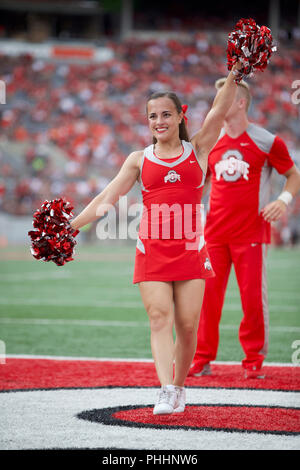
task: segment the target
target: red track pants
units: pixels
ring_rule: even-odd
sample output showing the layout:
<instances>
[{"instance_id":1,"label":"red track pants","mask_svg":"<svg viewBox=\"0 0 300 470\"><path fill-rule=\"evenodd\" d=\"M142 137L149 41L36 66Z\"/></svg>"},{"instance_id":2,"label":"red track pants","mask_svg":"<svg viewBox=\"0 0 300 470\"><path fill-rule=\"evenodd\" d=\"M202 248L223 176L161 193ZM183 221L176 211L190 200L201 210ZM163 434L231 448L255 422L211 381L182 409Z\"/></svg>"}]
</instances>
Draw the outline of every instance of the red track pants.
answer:
<instances>
[{"instance_id":1,"label":"red track pants","mask_svg":"<svg viewBox=\"0 0 300 470\"><path fill-rule=\"evenodd\" d=\"M268 331L269 317L267 297L266 272L266 257L267 247L263 244L214 244L206 242L211 261L216 277L205 280L206 284L198 331L198 342L194 362L207 363L216 359L219 342L219 327L227 284L232 264L233 264L240 292L242 307L244 313L239 330L239 339L245 355L241 365L245 368L254 370L260 368L267 353L268 343Z\"/></svg>"}]
</instances>

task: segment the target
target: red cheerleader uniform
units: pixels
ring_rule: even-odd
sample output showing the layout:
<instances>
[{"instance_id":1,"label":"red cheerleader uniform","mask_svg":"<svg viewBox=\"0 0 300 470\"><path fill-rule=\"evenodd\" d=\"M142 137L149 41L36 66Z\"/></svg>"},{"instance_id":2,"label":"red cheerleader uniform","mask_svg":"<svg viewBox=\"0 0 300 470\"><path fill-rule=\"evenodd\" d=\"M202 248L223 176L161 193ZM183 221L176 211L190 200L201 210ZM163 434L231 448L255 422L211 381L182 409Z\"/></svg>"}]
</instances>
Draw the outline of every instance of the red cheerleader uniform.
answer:
<instances>
[{"instance_id":1,"label":"red cheerleader uniform","mask_svg":"<svg viewBox=\"0 0 300 470\"><path fill-rule=\"evenodd\" d=\"M229 275L233 263L240 292L243 314L239 330L239 338L245 354L242 364L244 368L259 370L267 354L268 348L269 312L267 294L266 261L267 246L271 241L271 224L262 217L261 211L269 201L271 190L271 174L274 167L280 175L286 173L294 164L284 140L251 122L244 133L236 138L231 137L222 130L218 140L208 157L208 166L211 173L211 188L205 227L205 236L216 276L206 283L198 331L198 343L194 361L203 365L216 359L219 343L219 327Z\"/></svg>"},{"instance_id":2,"label":"red cheerleader uniform","mask_svg":"<svg viewBox=\"0 0 300 470\"><path fill-rule=\"evenodd\" d=\"M201 278L205 279L215 276L206 247L203 232L201 200L205 176L197 159L195 149L190 142L182 141L183 151L180 156L169 159L162 159L157 157L154 152L154 144L148 146L144 151L141 169L140 182L143 201L143 212L140 224L137 242L133 283L138 283L144 281L175 281Z\"/></svg>"}]
</instances>

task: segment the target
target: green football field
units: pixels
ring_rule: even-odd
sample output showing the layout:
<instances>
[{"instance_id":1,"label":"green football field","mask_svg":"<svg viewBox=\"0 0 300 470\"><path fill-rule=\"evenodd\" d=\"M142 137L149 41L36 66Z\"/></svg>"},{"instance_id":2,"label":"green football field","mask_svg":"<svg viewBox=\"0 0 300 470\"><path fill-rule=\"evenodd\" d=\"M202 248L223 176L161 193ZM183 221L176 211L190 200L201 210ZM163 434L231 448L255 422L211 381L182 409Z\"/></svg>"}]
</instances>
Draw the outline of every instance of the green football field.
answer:
<instances>
[{"instance_id":1,"label":"green football field","mask_svg":"<svg viewBox=\"0 0 300 470\"><path fill-rule=\"evenodd\" d=\"M84 357L123 358L151 358L150 341L148 320L141 301L138 287L132 284L135 246L123 246L116 243L95 246L77 245L75 260L62 267L36 260L30 255L28 247L9 247L0 249L0 339L5 348L6 354L20 354ZM270 248L267 263L270 318L270 333L268 362L291 362L296 340L300 340L300 248L286 249ZM239 361L244 357L238 338L238 328L242 315L239 293L234 274L232 270L226 297L220 329L220 343L217 361Z\"/></svg>"}]
</instances>

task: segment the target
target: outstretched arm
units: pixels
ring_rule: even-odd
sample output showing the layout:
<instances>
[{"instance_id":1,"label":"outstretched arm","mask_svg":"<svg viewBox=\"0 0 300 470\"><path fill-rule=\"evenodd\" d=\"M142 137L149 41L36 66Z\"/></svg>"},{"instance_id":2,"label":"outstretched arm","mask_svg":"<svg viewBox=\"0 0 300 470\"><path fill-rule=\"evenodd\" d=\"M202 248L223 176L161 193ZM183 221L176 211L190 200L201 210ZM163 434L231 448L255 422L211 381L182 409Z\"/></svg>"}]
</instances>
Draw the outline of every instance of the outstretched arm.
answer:
<instances>
[{"instance_id":1,"label":"outstretched arm","mask_svg":"<svg viewBox=\"0 0 300 470\"><path fill-rule=\"evenodd\" d=\"M71 225L73 229L77 230L89 223L90 223L103 216L118 200L122 196L128 193L138 179L140 168L140 161L142 154L141 150L132 153L128 156L116 177L109 183L107 187L90 202L83 210L80 214L71 221Z\"/></svg>"}]
</instances>

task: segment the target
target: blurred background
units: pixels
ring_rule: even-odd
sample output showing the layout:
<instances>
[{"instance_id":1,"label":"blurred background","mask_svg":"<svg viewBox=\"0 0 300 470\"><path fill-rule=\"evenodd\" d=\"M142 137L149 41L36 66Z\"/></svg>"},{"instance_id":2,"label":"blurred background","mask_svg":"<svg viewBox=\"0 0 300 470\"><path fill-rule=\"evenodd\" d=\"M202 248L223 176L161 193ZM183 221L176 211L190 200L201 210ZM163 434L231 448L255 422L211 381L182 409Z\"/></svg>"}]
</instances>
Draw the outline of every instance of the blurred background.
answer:
<instances>
[{"instance_id":1,"label":"blurred background","mask_svg":"<svg viewBox=\"0 0 300 470\"><path fill-rule=\"evenodd\" d=\"M184 103L189 105L189 130L191 135L201 126L215 95L214 81L227 73L227 38L240 18L254 18L258 24L270 26L278 51L272 55L268 70L248 79L253 98L249 116L250 120L281 136L285 141L296 164L300 167L300 104L292 101L293 85L300 77L300 0L262 0L249 3L238 1L223 2L118 0L81 1L71 0L1 0L0 6L0 248L5 248L11 244L29 244L28 232L32 227L33 212L47 199L63 197L70 201L76 215L114 177L130 151L144 148L152 142L146 122L145 105L147 96L154 91L171 89L176 91ZM286 217L273 226L273 245L295 247L300 241L300 196L293 200ZM80 236L83 242L97 242L95 226L84 227ZM284 183L284 178L273 172L273 198L278 195ZM129 204L139 201L139 187L134 187L129 196Z\"/></svg>"}]
</instances>

